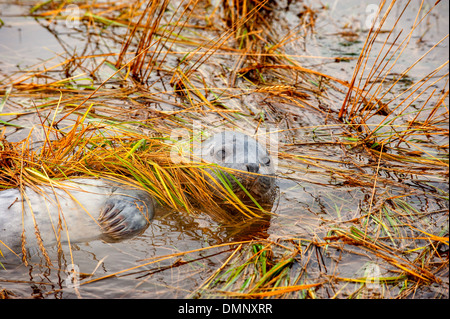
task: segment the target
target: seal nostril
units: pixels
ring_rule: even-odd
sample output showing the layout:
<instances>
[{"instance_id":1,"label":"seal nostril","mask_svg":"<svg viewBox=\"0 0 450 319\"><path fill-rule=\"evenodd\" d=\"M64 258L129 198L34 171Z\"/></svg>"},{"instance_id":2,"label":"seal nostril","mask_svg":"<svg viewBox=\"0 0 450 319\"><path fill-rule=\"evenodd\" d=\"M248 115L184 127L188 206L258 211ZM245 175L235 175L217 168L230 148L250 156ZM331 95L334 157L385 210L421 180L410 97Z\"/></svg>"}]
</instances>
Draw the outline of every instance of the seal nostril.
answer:
<instances>
[{"instance_id":1,"label":"seal nostril","mask_svg":"<svg viewBox=\"0 0 450 319\"><path fill-rule=\"evenodd\" d=\"M247 170L248 172L257 173L258 173L259 169L259 165L255 163L248 163L250 164L246 164Z\"/></svg>"}]
</instances>

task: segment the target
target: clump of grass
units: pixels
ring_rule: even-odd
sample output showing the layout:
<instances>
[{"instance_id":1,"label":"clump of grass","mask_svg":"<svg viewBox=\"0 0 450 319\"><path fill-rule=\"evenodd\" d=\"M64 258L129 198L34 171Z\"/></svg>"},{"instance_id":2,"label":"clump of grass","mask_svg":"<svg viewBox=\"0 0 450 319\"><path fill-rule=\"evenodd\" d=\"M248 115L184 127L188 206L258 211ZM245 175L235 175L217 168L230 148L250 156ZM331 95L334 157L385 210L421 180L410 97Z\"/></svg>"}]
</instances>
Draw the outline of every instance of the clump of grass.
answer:
<instances>
[{"instance_id":1,"label":"clump of grass","mask_svg":"<svg viewBox=\"0 0 450 319\"><path fill-rule=\"evenodd\" d=\"M439 148L435 148L432 152L426 150L420 141L426 140L425 135L448 135L448 130L445 126L448 110L445 105L445 101L448 97L448 60L427 74L422 77L417 76L418 80L408 85L407 89L399 90L399 86L408 75L418 69L413 68L419 64L423 59L446 39L448 35L439 41L423 55L409 65L403 67L403 71L398 73L399 66L402 56L407 54L407 49L416 30L425 23L428 16L440 1L425 10L423 1L420 6L410 31L402 36L402 30L396 32L396 28L409 4L404 5L400 14L387 34L379 52L372 52L374 42L380 38L380 32L396 6L396 1L392 1L389 5L382 1L379 9L378 16L379 25L371 28L359 57L350 85L338 116L352 127L360 138L371 150L378 151L383 147L383 153L392 153L400 161L412 161L420 155L425 162L448 165L448 159L442 158L439 154ZM438 91L435 86L441 86L442 90ZM413 156L403 156L409 154Z\"/></svg>"},{"instance_id":2,"label":"clump of grass","mask_svg":"<svg viewBox=\"0 0 450 319\"><path fill-rule=\"evenodd\" d=\"M289 281L288 273L289 267L293 261L293 257L286 257L279 261L274 262L270 243L266 244L262 242L254 242L244 248L240 244L234 252L226 261L198 290L193 293L194 296L217 296L240 297L250 298L261 297L267 297L272 295L283 294L286 290L282 291L277 288Z\"/></svg>"}]
</instances>

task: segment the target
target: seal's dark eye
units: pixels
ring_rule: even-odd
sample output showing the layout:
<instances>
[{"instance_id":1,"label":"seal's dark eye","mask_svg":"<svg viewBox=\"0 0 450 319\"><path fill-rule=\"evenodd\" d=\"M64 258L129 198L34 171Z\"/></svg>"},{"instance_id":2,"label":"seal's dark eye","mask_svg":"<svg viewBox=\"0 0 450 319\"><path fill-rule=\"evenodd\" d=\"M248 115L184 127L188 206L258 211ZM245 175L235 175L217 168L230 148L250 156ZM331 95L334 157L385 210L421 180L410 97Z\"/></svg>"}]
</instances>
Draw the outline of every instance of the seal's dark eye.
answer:
<instances>
[{"instance_id":1,"label":"seal's dark eye","mask_svg":"<svg viewBox=\"0 0 450 319\"><path fill-rule=\"evenodd\" d=\"M216 157L219 159L223 161L224 159L225 161L226 153L224 149L220 149L218 152L217 150Z\"/></svg>"},{"instance_id":2,"label":"seal's dark eye","mask_svg":"<svg viewBox=\"0 0 450 319\"><path fill-rule=\"evenodd\" d=\"M270 157L267 156L263 158L262 161L263 164L268 166L271 162Z\"/></svg>"}]
</instances>

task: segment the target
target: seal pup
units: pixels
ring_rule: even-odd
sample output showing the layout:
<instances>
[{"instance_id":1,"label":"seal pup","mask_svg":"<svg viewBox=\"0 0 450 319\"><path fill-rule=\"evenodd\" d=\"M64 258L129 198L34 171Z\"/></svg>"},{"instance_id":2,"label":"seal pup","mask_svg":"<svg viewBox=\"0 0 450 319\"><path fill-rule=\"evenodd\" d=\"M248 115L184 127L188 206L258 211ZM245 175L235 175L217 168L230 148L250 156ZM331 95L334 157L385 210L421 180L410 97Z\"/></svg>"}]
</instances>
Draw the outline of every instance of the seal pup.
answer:
<instances>
[{"instance_id":1,"label":"seal pup","mask_svg":"<svg viewBox=\"0 0 450 319\"><path fill-rule=\"evenodd\" d=\"M51 186L38 185L34 188L25 187L22 193L18 188L0 191L0 250L3 252L8 249L18 250L23 245L22 233L28 246L37 246L53 244L57 242L68 242L72 243L88 241L93 239L118 240L132 237L143 232L149 225L155 210L155 200L145 191L140 189L104 179L79 178L57 183ZM221 171L220 167L233 168L233 175L249 193L263 201L270 201L275 186L273 162L266 149L254 139L242 133L231 131L226 131L214 135L201 144L201 159L207 162L218 165L213 168L209 168L212 172L211 176L220 182L219 176L225 176L234 192L242 192L241 188L228 171Z\"/></svg>"}]
</instances>

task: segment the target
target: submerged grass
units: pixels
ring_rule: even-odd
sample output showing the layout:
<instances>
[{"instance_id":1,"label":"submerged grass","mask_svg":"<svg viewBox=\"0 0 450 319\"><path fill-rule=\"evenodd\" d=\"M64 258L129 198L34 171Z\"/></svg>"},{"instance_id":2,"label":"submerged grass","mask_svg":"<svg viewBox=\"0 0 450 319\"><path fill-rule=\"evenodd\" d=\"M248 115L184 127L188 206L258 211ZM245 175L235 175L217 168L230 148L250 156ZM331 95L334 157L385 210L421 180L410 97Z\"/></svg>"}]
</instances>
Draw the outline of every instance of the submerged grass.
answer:
<instances>
[{"instance_id":1,"label":"submerged grass","mask_svg":"<svg viewBox=\"0 0 450 319\"><path fill-rule=\"evenodd\" d=\"M403 65L417 31L439 7L440 0L427 8L421 1L410 30L398 30L411 3L380 1L378 15L379 26L369 29L351 78L343 79L306 65L301 54L287 54L290 44L296 50L314 35L320 15L325 9L304 4L296 27L282 34L274 16L280 9L271 1L225 0L212 5L207 1L194 0L176 1L161 0L107 3L79 2L80 30L93 44L108 40L121 48L100 54L88 46L79 55L68 50L56 58L0 80L3 97L0 103L0 115L7 117L0 141L0 187L7 188L81 176L101 176L140 184L163 205L190 212L207 211L214 219L240 227L248 220L260 216L263 209L255 200L250 207L229 190L227 177L220 175L225 200L237 211L232 217L212 195L204 177L209 174L202 163L172 163L173 130L184 129L193 135L192 121L202 119L212 128L237 128L255 134L274 126L283 137L281 146L272 155L278 158L281 178L305 185L333 188L357 188L365 197L354 207L332 194L323 196L332 204L315 215L317 222L309 232L298 232L294 225L303 222L303 211L290 210L288 216L274 216L272 223L286 223L282 229L270 237L259 236L249 241L233 241L159 257L131 268L83 281L87 285L182 256L197 260L199 251L227 247L227 258L197 287L190 287L188 297L283 298L381 298L448 297L448 189L444 185L448 180L448 59L425 74L411 76L412 71L447 39L448 35L434 43L420 58ZM23 127L11 118L35 115L40 123L41 145L35 146L31 131L21 142L8 142L7 129ZM34 6L30 13L42 22L68 18L64 2L49 1ZM24 96L33 99L34 105L25 109L19 100ZM174 269L188 262L175 262L158 270ZM318 120L307 126L301 119L312 116ZM317 63L325 63L322 57L309 57ZM342 56L330 58L342 62Z\"/></svg>"}]
</instances>

